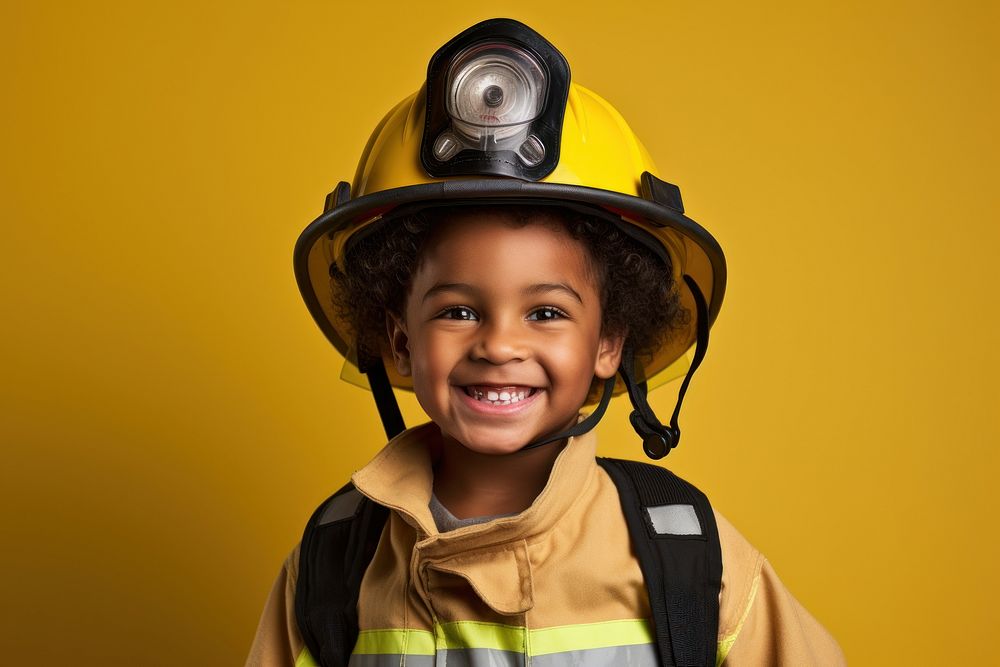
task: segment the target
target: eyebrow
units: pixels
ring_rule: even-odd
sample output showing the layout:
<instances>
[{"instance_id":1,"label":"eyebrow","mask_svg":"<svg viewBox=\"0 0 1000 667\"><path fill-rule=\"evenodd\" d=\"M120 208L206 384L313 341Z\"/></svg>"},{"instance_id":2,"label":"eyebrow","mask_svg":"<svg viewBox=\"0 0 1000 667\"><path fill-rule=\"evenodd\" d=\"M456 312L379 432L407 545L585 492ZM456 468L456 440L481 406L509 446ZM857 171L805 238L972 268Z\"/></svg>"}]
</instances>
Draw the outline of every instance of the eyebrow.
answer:
<instances>
[{"instance_id":1,"label":"eyebrow","mask_svg":"<svg viewBox=\"0 0 1000 667\"><path fill-rule=\"evenodd\" d=\"M526 287L522 292L527 295L533 295L551 292L561 292L573 298L581 304L583 304L582 298L578 292L568 285L561 283L538 283ZM475 294L478 290L473 286L466 283L440 283L431 287L423 296L422 301L426 301L430 298L440 293L452 291L470 293Z\"/></svg>"}]
</instances>

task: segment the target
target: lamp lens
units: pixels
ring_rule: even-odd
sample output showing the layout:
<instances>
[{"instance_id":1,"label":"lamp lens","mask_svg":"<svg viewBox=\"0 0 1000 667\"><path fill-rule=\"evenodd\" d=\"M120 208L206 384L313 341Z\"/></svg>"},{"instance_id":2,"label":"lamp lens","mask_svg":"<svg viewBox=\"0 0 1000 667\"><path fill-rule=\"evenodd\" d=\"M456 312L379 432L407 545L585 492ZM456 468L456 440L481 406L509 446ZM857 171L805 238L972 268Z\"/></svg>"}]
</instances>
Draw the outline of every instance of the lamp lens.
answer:
<instances>
[{"instance_id":1,"label":"lamp lens","mask_svg":"<svg viewBox=\"0 0 1000 667\"><path fill-rule=\"evenodd\" d=\"M498 142L521 134L525 125L539 116L542 111L546 92L547 77L540 63L531 53L510 44L493 42L477 44L458 54L449 70L447 110L455 122L455 129L474 141L480 141L487 136Z\"/></svg>"}]
</instances>

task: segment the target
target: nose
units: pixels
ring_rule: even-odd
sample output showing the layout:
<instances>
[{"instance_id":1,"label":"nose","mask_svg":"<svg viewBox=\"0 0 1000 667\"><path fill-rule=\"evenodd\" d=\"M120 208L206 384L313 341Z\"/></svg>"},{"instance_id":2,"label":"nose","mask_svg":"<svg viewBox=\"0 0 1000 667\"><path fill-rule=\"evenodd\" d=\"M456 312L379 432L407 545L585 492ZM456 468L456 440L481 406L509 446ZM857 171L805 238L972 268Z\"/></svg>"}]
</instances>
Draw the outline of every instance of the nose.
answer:
<instances>
[{"instance_id":1,"label":"nose","mask_svg":"<svg viewBox=\"0 0 1000 667\"><path fill-rule=\"evenodd\" d=\"M477 335L469 353L473 360L483 360L495 365L507 363L513 361L522 361L529 356L529 350L525 336L516 322L495 320L483 322L478 329Z\"/></svg>"}]
</instances>

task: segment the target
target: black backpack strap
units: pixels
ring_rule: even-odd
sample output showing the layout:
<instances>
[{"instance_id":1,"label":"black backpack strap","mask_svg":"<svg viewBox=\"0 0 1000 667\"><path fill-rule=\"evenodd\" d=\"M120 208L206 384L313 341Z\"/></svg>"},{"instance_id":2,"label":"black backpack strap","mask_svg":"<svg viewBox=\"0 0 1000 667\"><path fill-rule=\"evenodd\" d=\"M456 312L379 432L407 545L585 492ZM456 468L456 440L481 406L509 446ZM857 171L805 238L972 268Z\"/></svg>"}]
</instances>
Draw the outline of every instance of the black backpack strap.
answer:
<instances>
[{"instance_id":1,"label":"black backpack strap","mask_svg":"<svg viewBox=\"0 0 1000 667\"><path fill-rule=\"evenodd\" d=\"M309 520L300 545L299 568L295 597L295 611L298 627L306 646L320 667L347 667L358 636L357 606L362 578L373 557L388 516L388 510L360 494L352 484L348 484L318 507Z\"/></svg>"},{"instance_id":2,"label":"black backpack strap","mask_svg":"<svg viewBox=\"0 0 1000 667\"><path fill-rule=\"evenodd\" d=\"M695 487L664 468L650 464L616 459L598 458L598 462L608 473L617 487L633 544L646 584L651 606L661 664L665 666L714 666L716 661L720 589L722 574L722 554L715 517L706 496Z\"/></svg>"}]
</instances>

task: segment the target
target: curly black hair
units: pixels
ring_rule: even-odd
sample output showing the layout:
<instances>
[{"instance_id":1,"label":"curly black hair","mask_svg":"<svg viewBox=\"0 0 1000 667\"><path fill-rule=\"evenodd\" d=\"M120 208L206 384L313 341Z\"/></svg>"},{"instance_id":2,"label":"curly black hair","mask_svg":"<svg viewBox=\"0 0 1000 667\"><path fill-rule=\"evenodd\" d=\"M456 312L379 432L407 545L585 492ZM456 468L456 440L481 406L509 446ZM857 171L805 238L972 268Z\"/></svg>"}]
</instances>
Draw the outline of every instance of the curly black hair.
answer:
<instances>
[{"instance_id":1,"label":"curly black hair","mask_svg":"<svg viewBox=\"0 0 1000 667\"><path fill-rule=\"evenodd\" d=\"M587 249L592 272L601 294L603 332L610 334L624 334L637 360L648 356L675 332L689 322L689 313L682 307L670 264L605 218L558 206L484 205L476 210L503 214L513 227L536 223L560 226ZM470 208L441 207L413 212L374 225L352 239L345 253L343 272L335 264L331 269L337 313L352 328L360 359L378 355L386 336L386 313L402 314L412 278L417 268L432 226Z\"/></svg>"}]
</instances>

